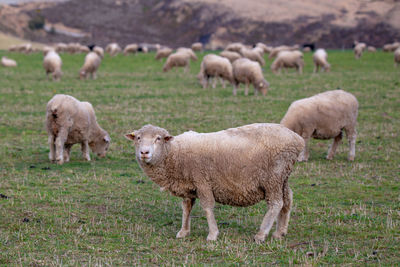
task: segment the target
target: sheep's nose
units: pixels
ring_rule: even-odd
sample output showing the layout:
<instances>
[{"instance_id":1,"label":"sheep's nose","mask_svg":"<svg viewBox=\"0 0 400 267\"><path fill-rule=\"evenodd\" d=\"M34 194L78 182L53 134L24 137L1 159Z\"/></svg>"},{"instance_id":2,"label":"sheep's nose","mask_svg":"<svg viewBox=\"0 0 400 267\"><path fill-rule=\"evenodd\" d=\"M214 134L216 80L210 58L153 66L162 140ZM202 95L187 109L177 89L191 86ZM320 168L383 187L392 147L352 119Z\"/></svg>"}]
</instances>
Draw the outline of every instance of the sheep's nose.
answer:
<instances>
[{"instance_id":1,"label":"sheep's nose","mask_svg":"<svg viewBox=\"0 0 400 267\"><path fill-rule=\"evenodd\" d=\"M141 152L139 152L143 155L145 155L149 154L149 150L141 150Z\"/></svg>"}]
</instances>

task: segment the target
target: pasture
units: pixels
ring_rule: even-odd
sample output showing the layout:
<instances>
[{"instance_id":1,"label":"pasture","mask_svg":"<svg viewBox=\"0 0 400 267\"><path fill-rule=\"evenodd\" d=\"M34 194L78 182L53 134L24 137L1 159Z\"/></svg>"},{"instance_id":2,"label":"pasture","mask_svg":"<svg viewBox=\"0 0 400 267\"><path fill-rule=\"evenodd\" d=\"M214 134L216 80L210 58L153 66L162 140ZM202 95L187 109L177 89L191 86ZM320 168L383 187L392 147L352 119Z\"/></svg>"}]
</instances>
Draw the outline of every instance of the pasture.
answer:
<instances>
[{"instance_id":1,"label":"pasture","mask_svg":"<svg viewBox=\"0 0 400 267\"><path fill-rule=\"evenodd\" d=\"M141 265L288 265L292 264L317 265L397 265L400 261L400 69L393 67L393 53L365 53L359 61L355 60L352 51L328 51L331 73L312 74L313 65L310 52L305 54L306 65L302 76L291 72L274 76L269 68L272 61L268 59L263 73L272 86L266 97L254 96L252 86L248 97L244 96L243 84L234 98L231 86L202 89L196 79L203 54L199 54L199 61L191 63L190 73L184 75L181 69L162 73L162 63L154 60L154 53L127 56L105 57L99 70L97 80L78 81L78 71L83 63L84 55L61 54L64 75L60 82L47 81L42 65L42 53L26 55L0 51L0 57L6 55L18 61L18 68L0 68L0 265L39 266L69 265L78 266ZM192 212L191 235L183 240L174 238L181 225L181 200L164 192L144 175L135 160L133 146L122 135L149 123L165 128L174 136L188 130L210 132L257 122L279 122L292 101L337 88L341 88L354 94L359 100L358 132L355 162L347 162L348 145L345 137L333 161L327 161L325 157L330 141L311 140L310 161L297 164L289 179L294 195L294 201L288 234L283 240L273 240L268 237L266 243L257 246L252 240L267 209L264 202L244 209L216 204L215 213L220 232L217 242L206 242L208 231L207 221L198 201ZM47 137L44 125L46 104L55 93L64 93L93 104L99 124L111 135L111 146L106 158L98 159L92 154L92 162L84 162L78 144L72 148L71 161L61 166L49 163Z\"/></svg>"}]
</instances>

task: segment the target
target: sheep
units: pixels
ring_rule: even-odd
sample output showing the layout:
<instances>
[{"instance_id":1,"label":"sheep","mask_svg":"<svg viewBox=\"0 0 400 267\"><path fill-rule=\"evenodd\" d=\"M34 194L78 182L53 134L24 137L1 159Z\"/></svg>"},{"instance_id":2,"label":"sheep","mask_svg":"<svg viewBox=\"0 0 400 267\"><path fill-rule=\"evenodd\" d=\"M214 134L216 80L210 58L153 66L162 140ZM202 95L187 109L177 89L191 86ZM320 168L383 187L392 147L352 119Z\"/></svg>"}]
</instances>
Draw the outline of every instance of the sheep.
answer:
<instances>
[{"instance_id":1,"label":"sheep","mask_svg":"<svg viewBox=\"0 0 400 267\"><path fill-rule=\"evenodd\" d=\"M246 47L241 43L232 43L228 45L225 49L226 51L230 51L240 53L240 50Z\"/></svg>"},{"instance_id":2,"label":"sheep","mask_svg":"<svg viewBox=\"0 0 400 267\"><path fill-rule=\"evenodd\" d=\"M295 132L304 138L305 142L305 147L298 159L300 161L307 161L309 158L309 152L307 146L310 138L321 139L329 139L334 138L333 144L330 147L326 158L329 160L333 159L338 145L341 141L344 129L349 143L349 151L348 160L353 161L355 157L356 128L356 124L358 112L358 102L355 96L343 90L333 90L321 93L308 98L301 99L293 102L290 106L287 112L280 123L284 126Z\"/></svg>"},{"instance_id":3,"label":"sheep","mask_svg":"<svg viewBox=\"0 0 400 267\"><path fill-rule=\"evenodd\" d=\"M373 46L368 46L367 49L368 52L376 52L376 48Z\"/></svg>"},{"instance_id":4,"label":"sheep","mask_svg":"<svg viewBox=\"0 0 400 267\"><path fill-rule=\"evenodd\" d=\"M46 72L47 78L49 73L51 73L54 80L59 81L62 75L61 66L62 68L62 61L58 53L53 50L51 50L44 56L43 65L43 66Z\"/></svg>"},{"instance_id":5,"label":"sheep","mask_svg":"<svg viewBox=\"0 0 400 267\"><path fill-rule=\"evenodd\" d=\"M160 48L158 49L156 54L155 57L156 60L161 60L162 58L166 58L172 53L172 49L167 47L163 47L165 48Z\"/></svg>"},{"instance_id":6,"label":"sheep","mask_svg":"<svg viewBox=\"0 0 400 267\"><path fill-rule=\"evenodd\" d=\"M163 67L163 72L166 72L175 67L184 67L184 71L185 73L189 70L190 58L190 54L184 51L182 52L177 52L170 55L168 57Z\"/></svg>"},{"instance_id":7,"label":"sheep","mask_svg":"<svg viewBox=\"0 0 400 267\"><path fill-rule=\"evenodd\" d=\"M93 80L97 78L96 73L101 63L101 57L95 52L89 52L85 57L84 64L79 73L80 77L80 79L87 78L90 74Z\"/></svg>"},{"instance_id":8,"label":"sheep","mask_svg":"<svg viewBox=\"0 0 400 267\"><path fill-rule=\"evenodd\" d=\"M186 53L191 57L189 58L193 61L197 61L198 58L197 57L193 50L190 48L181 47L177 49L176 52L182 52Z\"/></svg>"},{"instance_id":9,"label":"sheep","mask_svg":"<svg viewBox=\"0 0 400 267\"><path fill-rule=\"evenodd\" d=\"M395 67L399 67L398 66L400 63L400 47L396 49L394 53L394 57Z\"/></svg>"},{"instance_id":10,"label":"sheep","mask_svg":"<svg viewBox=\"0 0 400 267\"><path fill-rule=\"evenodd\" d=\"M266 65L265 64L265 62L263 58L263 50L260 48L254 48L257 50L253 50L245 48L241 48L240 53L242 56L251 60L256 61L262 66Z\"/></svg>"},{"instance_id":11,"label":"sheep","mask_svg":"<svg viewBox=\"0 0 400 267\"><path fill-rule=\"evenodd\" d=\"M214 77L213 88L217 87L216 86L216 78L218 77L222 80L223 88L225 88L225 80L230 81L228 82L233 83L233 70L230 61L226 58L213 54L209 54L204 57L200 67L200 71L197 77L200 83L204 88L208 87L209 79Z\"/></svg>"},{"instance_id":12,"label":"sheep","mask_svg":"<svg viewBox=\"0 0 400 267\"><path fill-rule=\"evenodd\" d=\"M56 52L60 53L61 52L67 52L68 48L67 44L63 43L57 43L55 47Z\"/></svg>"},{"instance_id":13,"label":"sheep","mask_svg":"<svg viewBox=\"0 0 400 267\"><path fill-rule=\"evenodd\" d=\"M219 232L214 216L214 210L215 202L228 205L244 207L253 205L265 199L269 207L257 234L253 237L257 243L264 242L275 220L277 221L276 230L272 236L279 239L287 234L290 212L293 200L293 194L288 183L288 179L298 156L304 147L304 139L288 129L277 124L263 123L258 123L211 133L198 133L190 131L174 137L169 134L167 130L151 125L147 125L136 131L124 136L134 142L136 159L144 173L154 182L164 190L168 190L172 195L183 198L182 203L182 227L175 237L184 238L190 234L190 213L197 197L206 215L209 228L208 241L213 241L217 239Z\"/></svg>"},{"instance_id":14,"label":"sheep","mask_svg":"<svg viewBox=\"0 0 400 267\"><path fill-rule=\"evenodd\" d=\"M1 65L5 67L17 67L17 62L15 60L8 58L4 56L1 59Z\"/></svg>"},{"instance_id":15,"label":"sheep","mask_svg":"<svg viewBox=\"0 0 400 267\"><path fill-rule=\"evenodd\" d=\"M32 52L32 45L29 43L25 43L27 44L14 45L9 48L9 51L12 52L20 52L28 54L31 52Z\"/></svg>"},{"instance_id":16,"label":"sheep","mask_svg":"<svg viewBox=\"0 0 400 267\"><path fill-rule=\"evenodd\" d=\"M138 47L138 52L147 53L149 52L149 48L148 48L147 44L145 45L143 44Z\"/></svg>"},{"instance_id":17,"label":"sheep","mask_svg":"<svg viewBox=\"0 0 400 267\"><path fill-rule=\"evenodd\" d=\"M358 59L361 57L363 52L367 47L365 43L357 42L356 40L354 50L355 58Z\"/></svg>"},{"instance_id":18,"label":"sheep","mask_svg":"<svg viewBox=\"0 0 400 267\"><path fill-rule=\"evenodd\" d=\"M259 42L259 43L256 44L255 48L261 48L263 51L263 53L268 53L269 55L270 51L271 53L272 47L270 47L264 44Z\"/></svg>"},{"instance_id":19,"label":"sheep","mask_svg":"<svg viewBox=\"0 0 400 267\"><path fill-rule=\"evenodd\" d=\"M96 53L102 58L104 58L104 49L102 47L98 46L94 46L92 50L92 51Z\"/></svg>"},{"instance_id":20,"label":"sheep","mask_svg":"<svg viewBox=\"0 0 400 267\"><path fill-rule=\"evenodd\" d=\"M221 57L225 57L226 58L232 63L236 60L242 57L240 53L225 50L223 51L219 54Z\"/></svg>"},{"instance_id":21,"label":"sheep","mask_svg":"<svg viewBox=\"0 0 400 267\"><path fill-rule=\"evenodd\" d=\"M393 42L395 43L385 44L382 49L385 52L394 52L399 46L400 48L400 42Z\"/></svg>"},{"instance_id":22,"label":"sheep","mask_svg":"<svg viewBox=\"0 0 400 267\"><path fill-rule=\"evenodd\" d=\"M123 53L125 55L126 55L130 53L134 53L135 55L138 51L138 45L136 44L130 44L126 46L125 47Z\"/></svg>"},{"instance_id":23,"label":"sheep","mask_svg":"<svg viewBox=\"0 0 400 267\"><path fill-rule=\"evenodd\" d=\"M109 55L114 56L121 52L121 50L120 46L116 43L111 43L106 46L105 52L111 54Z\"/></svg>"},{"instance_id":24,"label":"sheep","mask_svg":"<svg viewBox=\"0 0 400 267\"><path fill-rule=\"evenodd\" d=\"M296 69L299 74L302 74L302 70L304 66L303 54L299 51L281 51L276 58L272 64L271 67L272 72L276 74L276 73L280 73L281 69L284 68L296 68Z\"/></svg>"},{"instance_id":25,"label":"sheep","mask_svg":"<svg viewBox=\"0 0 400 267\"><path fill-rule=\"evenodd\" d=\"M319 67L321 67L323 71L327 71L326 72L330 71L330 65L327 60L328 55L327 54L325 50L320 48L321 49L317 49L315 53L313 55L314 69L314 73L318 72Z\"/></svg>"},{"instance_id":26,"label":"sheep","mask_svg":"<svg viewBox=\"0 0 400 267\"><path fill-rule=\"evenodd\" d=\"M196 42L192 44L191 49L194 51L198 52L202 52L203 50L203 44L200 42Z\"/></svg>"},{"instance_id":27,"label":"sheep","mask_svg":"<svg viewBox=\"0 0 400 267\"><path fill-rule=\"evenodd\" d=\"M92 106L89 102L82 102L69 95L57 94L48 102L46 110L46 128L48 135L48 141L50 148L49 158L51 162L56 162L62 164L69 161L71 146L80 142L83 158L90 162L89 148L100 157L105 157L107 151L110 143L110 137L108 133L100 127L97 122L94 110Z\"/></svg>"},{"instance_id":28,"label":"sheep","mask_svg":"<svg viewBox=\"0 0 400 267\"><path fill-rule=\"evenodd\" d=\"M237 89L240 83L245 83L245 95L248 96L248 89L249 83L252 83L257 96L259 90L264 96L265 96L269 87L269 83L264 79L261 67L258 62L252 61L246 58L240 58L232 63L233 68L234 84L233 95L236 96L237 94Z\"/></svg>"},{"instance_id":29,"label":"sheep","mask_svg":"<svg viewBox=\"0 0 400 267\"><path fill-rule=\"evenodd\" d=\"M270 60L271 59L277 56L280 52L285 51L291 51L299 49L297 45L293 46L281 45L283 46L279 46L274 48L273 47L269 55Z\"/></svg>"}]
</instances>

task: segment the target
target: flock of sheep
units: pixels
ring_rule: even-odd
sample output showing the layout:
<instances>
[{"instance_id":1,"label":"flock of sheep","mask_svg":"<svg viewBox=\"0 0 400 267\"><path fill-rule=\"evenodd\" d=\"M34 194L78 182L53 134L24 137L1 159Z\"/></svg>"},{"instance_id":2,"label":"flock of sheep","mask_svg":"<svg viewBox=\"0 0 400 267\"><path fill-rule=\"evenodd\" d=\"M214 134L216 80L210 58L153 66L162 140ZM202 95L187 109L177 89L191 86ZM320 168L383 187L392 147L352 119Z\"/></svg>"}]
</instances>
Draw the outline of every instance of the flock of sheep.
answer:
<instances>
[{"instance_id":1,"label":"flock of sheep","mask_svg":"<svg viewBox=\"0 0 400 267\"><path fill-rule=\"evenodd\" d=\"M216 240L219 233L213 210L216 202L236 206L251 206L264 199L268 205L268 210L254 239L258 242L263 242L268 235L274 222L277 223L273 238L280 238L287 234L293 195L288 183L288 179L296 161L307 161L309 157L307 145L310 138L334 140L328 151L326 159L332 159L345 131L349 144L348 160L353 161L355 157L356 125L358 110L358 101L353 95L342 90L333 90L295 101L290 106L280 124L258 123L211 133L199 133L191 131L175 136L170 135L167 130L151 125L145 126L124 136L134 142L137 160L145 174L163 189L182 199L182 227L176 238L182 238L190 234L190 213L197 197L205 212L209 228L208 240ZM245 92L247 96L249 84L253 84L256 93L266 95L269 85L263 76L261 66L265 65L264 53L269 53L269 58L276 58L270 67L275 74L282 69L295 68L301 74L304 63L303 55L296 46L282 46L273 48L260 43L251 48L239 43L229 44L219 55L211 54L204 56L197 78L203 87L207 87L212 78L214 88L218 78L234 85L233 94L236 95L238 85L243 82L246 86ZM80 101L71 96L57 94L47 103L46 124L50 149L49 159L59 164L69 161L70 148L75 144L81 144L82 153L85 160L90 160L89 150L101 157L105 156L110 144L110 135L97 124L94 109L90 103ZM82 79L90 75L94 78L105 52L115 56L123 50L115 43L107 46L105 51L99 47L84 48L78 44L71 47L59 44L55 48L47 47L43 50L44 55L43 66L47 74L51 74L54 80L60 79L62 62L58 52L87 52L83 66L78 73ZM179 48L176 52L166 47L157 47L156 59L168 58L163 67L163 72L175 67L188 69L190 60L198 60L195 51L202 51L202 46L199 42L188 48ZM313 56L315 73L320 68L328 72L331 66L327 61L327 52L323 49L318 49ZM356 43L354 50L357 59L367 47L362 43ZM133 44L125 47L124 54L139 52L139 46ZM400 43L394 49L400 63ZM1 64L11 66L10 59ZM148 52L142 48L140 52Z\"/></svg>"}]
</instances>

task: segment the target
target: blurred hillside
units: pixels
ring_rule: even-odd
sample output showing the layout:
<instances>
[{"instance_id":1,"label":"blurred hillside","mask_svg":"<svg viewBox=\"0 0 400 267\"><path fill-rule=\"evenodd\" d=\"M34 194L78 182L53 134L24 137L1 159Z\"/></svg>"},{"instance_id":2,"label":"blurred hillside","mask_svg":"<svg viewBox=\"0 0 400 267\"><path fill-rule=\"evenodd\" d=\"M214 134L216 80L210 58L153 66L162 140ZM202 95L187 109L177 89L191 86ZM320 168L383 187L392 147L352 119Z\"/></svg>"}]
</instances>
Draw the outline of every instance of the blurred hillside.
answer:
<instances>
[{"instance_id":1,"label":"blurred hillside","mask_svg":"<svg viewBox=\"0 0 400 267\"><path fill-rule=\"evenodd\" d=\"M115 40L123 45L133 42L140 43L159 43L174 47L188 45L199 40L212 48L222 47L229 42L238 41L250 44L261 41L271 45L284 44L298 44L314 42L319 46L330 48L350 47L355 39L377 46L400 39L400 1L339 0L335 1L301 0L227 0L223 1L211 0L169 0L165 1L153 0L89 0L51 1L42 2L23 0L23 4L1 5L0 10L0 30L19 37L45 43L62 41L67 42L96 43L102 45ZM33 22L44 21L45 30L34 30ZM19 0L6 0L17 4Z\"/></svg>"}]
</instances>

